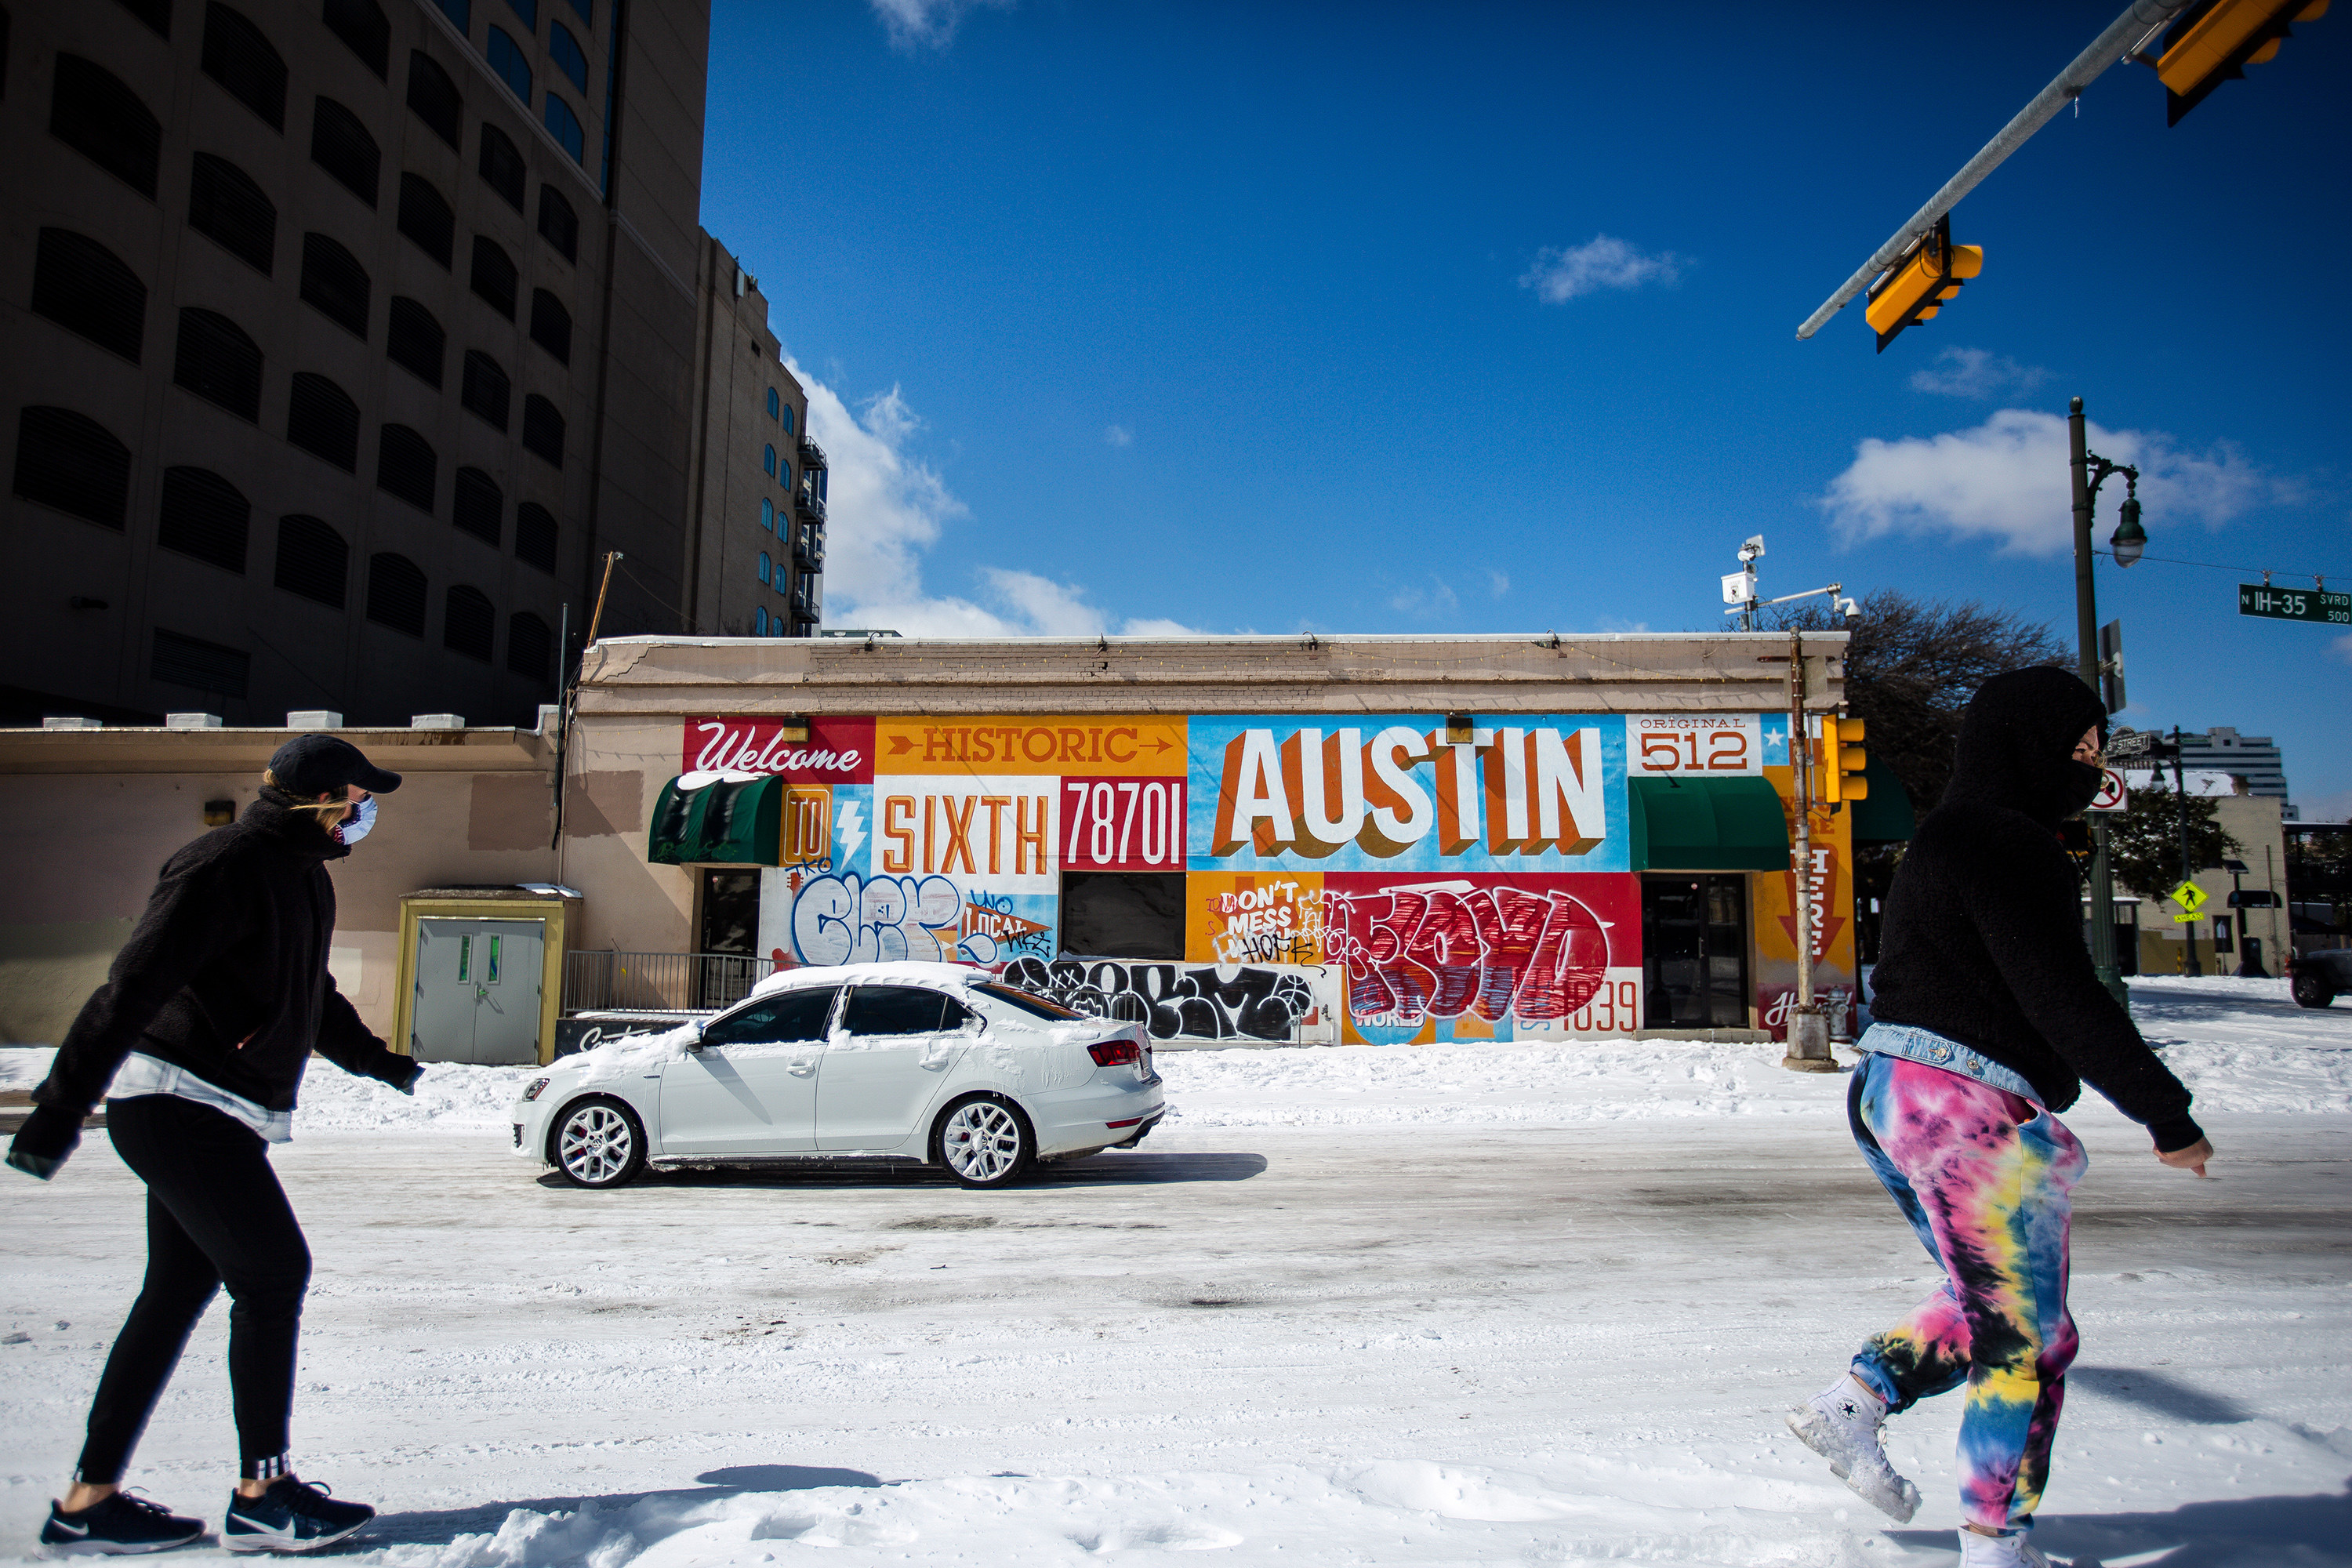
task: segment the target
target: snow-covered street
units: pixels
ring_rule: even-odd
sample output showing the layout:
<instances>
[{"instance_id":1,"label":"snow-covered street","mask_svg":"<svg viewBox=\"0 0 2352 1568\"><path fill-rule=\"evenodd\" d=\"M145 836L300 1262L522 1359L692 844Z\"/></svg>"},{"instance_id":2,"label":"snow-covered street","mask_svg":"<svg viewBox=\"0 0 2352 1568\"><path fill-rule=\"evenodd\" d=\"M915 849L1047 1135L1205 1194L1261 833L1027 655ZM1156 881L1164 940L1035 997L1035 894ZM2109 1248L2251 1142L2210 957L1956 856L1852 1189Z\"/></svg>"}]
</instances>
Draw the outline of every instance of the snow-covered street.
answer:
<instances>
[{"instance_id":1,"label":"snow-covered street","mask_svg":"<svg viewBox=\"0 0 2352 1568\"><path fill-rule=\"evenodd\" d=\"M400 1565L1054 1563L1210 1550L1232 1563L1864 1564L1952 1563L1954 1395L1896 1420L1890 1452L1928 1499L1911 1527L1889 1528L1780 1427L1780 1409L1827 1383L1861 1338L1933 1287L1933 1268L1850 1146L1839 1079L1783 1072L1777 1047L1648 1044L1163 1053L1172 1117L1139 1149L1056 1167L1010 1193L968 1193L938 1177L672 1175L603 1194L572 1190L507 1152L510 1069L436 1068L414 1102L314 1062L293 1142L276 1155L316 1252L295 1427L301 1472L384 1510L348 1558ZM2192 1088L2221 1159L2209 1183L2157 1165L2141 1133L2092 1095L2068 1115L2094 1160L2077 1200L2074 1310L2084 1335L2039 1537L2053 1555L2126 1564L2352 1564L2352 1003L2302 1012L2278 982L2142 980L2133 989L2143 1028ZM56 1183L0 1182L1 1561L18 1561L74 1459L83 1406L142 1258L140 1188L95 1132ZM158 1499L217 1521L233 1451L216 1304L149 1431L132 1479ZM0 1086L37 1079L46 1052L0 1051Z\"/></svg>"}]
</instances>

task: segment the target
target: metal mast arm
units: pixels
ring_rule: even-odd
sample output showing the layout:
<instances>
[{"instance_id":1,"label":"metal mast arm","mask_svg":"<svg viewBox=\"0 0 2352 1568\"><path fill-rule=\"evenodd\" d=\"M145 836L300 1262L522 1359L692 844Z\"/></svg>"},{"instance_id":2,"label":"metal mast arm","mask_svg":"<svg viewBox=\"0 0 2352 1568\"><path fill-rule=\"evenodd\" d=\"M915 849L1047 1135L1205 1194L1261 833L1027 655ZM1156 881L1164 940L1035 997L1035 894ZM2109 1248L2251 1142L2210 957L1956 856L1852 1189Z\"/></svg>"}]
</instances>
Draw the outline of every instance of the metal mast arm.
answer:
<instances>
[{"instance_id":1,"label":"metal mast arm","mask_svg":"<svg viewBox=\"0 0 2352 1568\"><path fill-rule=\"evenodd\" d=\"M2190 0L2134 0L2133 4L2043 89L1796 331L1798 339L1809 339L1999 165L2111 65L2137 52L2152 35L2186 9Z\"/></svg>"}]
</instances>

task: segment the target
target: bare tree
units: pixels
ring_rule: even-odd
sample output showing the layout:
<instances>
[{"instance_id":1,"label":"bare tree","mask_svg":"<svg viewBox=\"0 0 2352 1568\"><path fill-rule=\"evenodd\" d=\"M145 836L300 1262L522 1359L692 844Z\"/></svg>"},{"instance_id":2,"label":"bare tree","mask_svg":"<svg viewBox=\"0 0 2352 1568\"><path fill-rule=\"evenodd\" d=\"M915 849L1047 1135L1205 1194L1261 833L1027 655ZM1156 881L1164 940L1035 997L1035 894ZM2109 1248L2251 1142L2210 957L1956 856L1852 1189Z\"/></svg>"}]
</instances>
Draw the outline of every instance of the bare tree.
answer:
<instances>
[{"instance_id":1,"label":"bare tree","mask_svg":"<svg viewBox=\"0 0 2352 1568\"><path fill-rule=\"evenodd\" d=\"M2067 666L2073 658L2050 626L2013 611L1975 603L1927 602L1883 587L1862 599L1862 618L1851 626L1821 605L1774 606L1759 616L1767 629L1850 630L1845 672L1847 707L1865 723L1865 745L1872 757L1892 768L1921 816L1938 804L1951 775L1955 746L1966 704L1987 678L2006 670L2038 666Z\"/></svg>"}]
</instances>

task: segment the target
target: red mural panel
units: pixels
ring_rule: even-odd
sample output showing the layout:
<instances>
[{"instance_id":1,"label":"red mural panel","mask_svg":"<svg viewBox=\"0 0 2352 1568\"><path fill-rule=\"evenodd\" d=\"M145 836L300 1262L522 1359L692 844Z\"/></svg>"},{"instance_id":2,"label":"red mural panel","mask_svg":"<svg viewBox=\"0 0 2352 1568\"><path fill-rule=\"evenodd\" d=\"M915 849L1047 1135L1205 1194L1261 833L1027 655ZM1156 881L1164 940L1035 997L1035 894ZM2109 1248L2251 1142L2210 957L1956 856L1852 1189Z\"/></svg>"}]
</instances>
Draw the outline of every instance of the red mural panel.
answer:
<instances>
[{"instance_id":1,"label":"red mural panel","mask_svg":"<svg viewBox=\"0 0 2352 1568\"><path fill-rule=\"evenodd\" d=\"M1410 1026L1425 1017L1554 1023L1587 1005L1606 982L1608 969L1639 964L1639 879L1621 874L1474 874L1443 879L1394 878L1377 872L1324 874L1327 952L1346 968L1350 1014Z\"/></svg>"},{"instance_id":2,"label":"red mural panel","mask_svg":"<svg viewBox=\"0 0 2352 1568\"><path fill-rule=\"evenodd\" d=\"M870 783L874 775L875 721L870 717L816 717L805 721L806 740L785 740L786 721L774 717L688 717L683 723L680 772L730 771L783 777L795 782L840 784Z\"/></svg>"},{"instance_id":3,"label":"red mural panel","mask_svg":"<svg viewBox=\"0 0 2352 1568\"><path fill-rule=\"evenodd\" d=\"M1063 868L1076 870L1147 870L1181 871L1185 866L1186 780L1066 776L1060 781L1061 849Z\"/></svg>"}]
</instances>

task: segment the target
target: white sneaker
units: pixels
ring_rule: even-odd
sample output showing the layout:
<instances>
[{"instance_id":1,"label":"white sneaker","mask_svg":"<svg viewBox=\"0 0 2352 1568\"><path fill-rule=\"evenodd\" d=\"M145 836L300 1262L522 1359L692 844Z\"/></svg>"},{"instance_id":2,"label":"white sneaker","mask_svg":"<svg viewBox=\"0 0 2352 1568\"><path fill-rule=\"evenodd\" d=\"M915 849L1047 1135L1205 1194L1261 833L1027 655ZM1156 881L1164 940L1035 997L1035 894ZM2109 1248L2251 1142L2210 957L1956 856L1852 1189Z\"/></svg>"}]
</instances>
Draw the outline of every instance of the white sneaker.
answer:
<instances>
[{"instance_id":1,"label":"white sneaker","mask_svg":"<svg viewBox=\"0 0 2352 1568\"><path fill-rule=\"evenodd\" d=\"M2032 1544L2029 1535L2022 1531L2002 1536L1988 1536L1964 1527L1959 1530L1960 1568L2062 1568Z\"/></svg>"},{"instance_id":2,"label":"white sneaker","mask_svg":"<svg viewBox=\"0 0 2352 1568\"><path fill-rule=\"evenodd\" d=\"M1918 1488L1894 1469L1882 1448L1879 1434L1885 1414L1885 1403L1849 1373L1827 1390L1786 1413L1788 1428L1814 1451L1829 1460L1832 1469L1853 1491L1899 1522L1909 1522L1920 1505Z\"/></svg>"}]
</instances>

